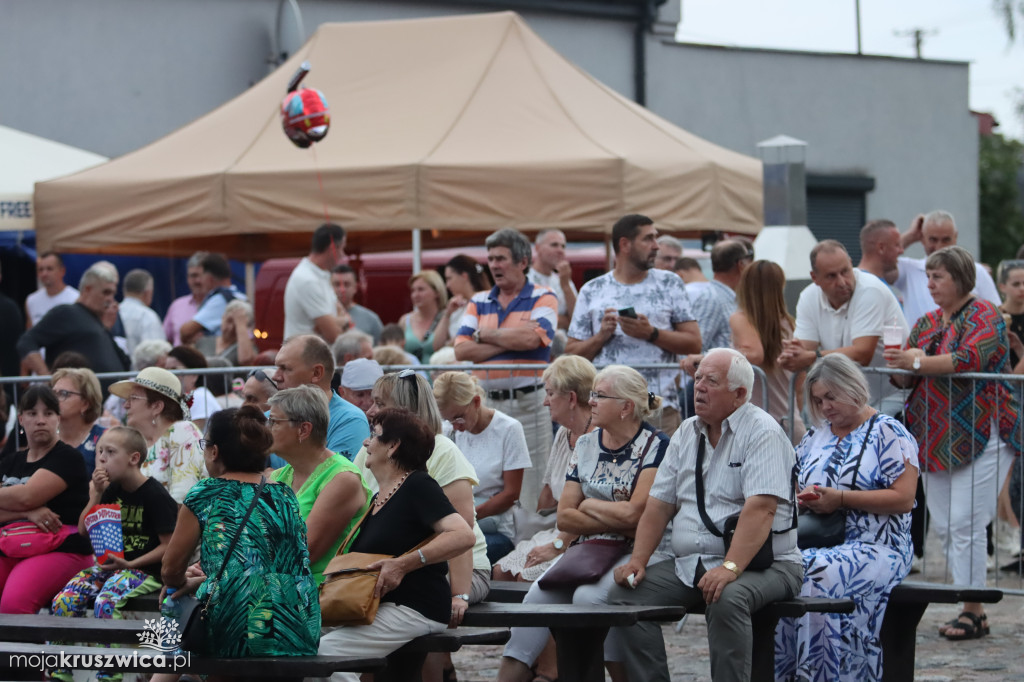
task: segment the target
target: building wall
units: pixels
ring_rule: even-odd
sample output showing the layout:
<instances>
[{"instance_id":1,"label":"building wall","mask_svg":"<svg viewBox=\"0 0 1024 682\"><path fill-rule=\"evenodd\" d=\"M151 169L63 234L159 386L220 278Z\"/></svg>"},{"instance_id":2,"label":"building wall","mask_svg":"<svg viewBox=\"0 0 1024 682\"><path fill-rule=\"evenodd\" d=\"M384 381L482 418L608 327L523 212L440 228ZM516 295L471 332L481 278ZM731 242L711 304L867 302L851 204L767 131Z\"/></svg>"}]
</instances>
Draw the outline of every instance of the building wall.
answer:
<instances>
[{"instance_id":1,"label":"building wall","mask_svg":"<svg viewBox=\"0 0 1024 682\"><path fill-rule=\"evenodd\" d=\"M867 194L867 218L890 218L905 228L916 214L942 207L956 216L962 245L978 254L977 124L968 110L968 64L882 57L792 52L671 44L651 39L648 44L648 108L683 128L713 142L746 154L757 155L756 143L782 133L807 142L807 173L869 176L875 178L875 189Z\"/></svg>"}]
</instances>

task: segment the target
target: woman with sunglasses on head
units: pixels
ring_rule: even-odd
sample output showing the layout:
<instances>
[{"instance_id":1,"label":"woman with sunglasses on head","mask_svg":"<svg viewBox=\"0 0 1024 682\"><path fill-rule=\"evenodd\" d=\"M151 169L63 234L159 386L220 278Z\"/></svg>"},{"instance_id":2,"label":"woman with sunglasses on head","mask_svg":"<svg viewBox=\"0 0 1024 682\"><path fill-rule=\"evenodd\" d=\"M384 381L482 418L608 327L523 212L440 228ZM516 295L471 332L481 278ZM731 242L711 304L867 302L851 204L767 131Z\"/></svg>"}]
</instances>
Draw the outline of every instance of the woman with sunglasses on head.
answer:
<instances>
[{"instance_id":1,"label":"woman with sunglasses on head","mask_svg":"<svg viewBox=\"0 0 1024 682\"><path fill-rule=\"evenodd\" d=\"M614 579L614 568L629 562L634 534L656 474L669 444L669 437L645 420L661 407L661 398L648 392L647 382L635 369L620 365L609 365L597 373L589 399L594 430L579 436L571 458L565 484L559 501L557 525L561 531L578 535L580 543L599 540L601 544L618 543L622 551L596 582L571 584L569 579L555 587L544 587L545 579L555 571L564 572L572 566L559 566L575 557L563 555L568 547L559 548L562 556L533 584L523 603L605 604ZM532 667L547 643L549 635L548 628L513 627L511 637L505 648L498 677L499 682L527 682L534 679ZM622 662L622 645L613 629L605 640L603 655L612 681L619 682L626 679ZM649 562L654 563L671 558L669 530Z\"/></svg>"},{"instance_id":2,"label":"woman with sunglasses on head","mask_svg":"<svg viewBox=\"0 0 1024 682\"><path fill-rule=\"evenodd\" d=\"M308 544L312 573L318 584L323 581L323 570L368 506L371 493L358 468L346 458L325 448L329 414L321 389L308 385L280 391L270 398L268 423L273 439L272 450L288 464L272 473L271 480L289 485L296 494L301 514L307 525Z\"/></svg>"},{"instance_id":3,"label":"woman with sunglasses on head","mask_svg":"<svg viewBox=\"0 0 1024 682\"><path fill-rule=\"evenodd\" d=\"M402 408L418 416L434 433L434 449L426 464L427 472L438 484L456 510L473 530L475 542L471 549L449 560L449 579L451 591L451 625L456 628L461 622L467 606L484 600L490 589L491 564L487 557L487 547L484 535L476 521L472 488L477 484L477 475L469 461L452 440L442 434L442 419L428 381L416 372L408 369L401 372L385 374L376 381L372 390L372 403L366 415L371 419L381 411L390 408ZM423 675L425 682L454 679L454 671L449 654L428 654ZM371 490L376 491L376 482L366 466L367 452L365 446L354 458Z\"/></svg>"},{"instance_id":4,"label":"woman with sunglasses on head","mask_svg":"<svg viewBox=\"0 0 1024 682\"><path fill-rule=\"evenodd\" d=\"M176 376L161 368L152 367L142 370L134 379L117 382L110 387L110 393L124 399L127 425L140 430L149 447L141 468L142 473L159 481L177 502L181 504L192 485L208 476L200 444L201 432L190 419L189 408L181 392L181 384Z\"/></svg>"},{"instance_id":5,"label":"woman with sunglasses on head","mask_svg":"<svg viewBox=\"0 0 1024 682\"><path fill-rule=\"evenodd\" d=\"M532 466L522 423L484 404L484 391L476 377L464 372L445 372L434 379L433 393L442 416L452 427L451 438L473 466L479 480L473 491L476 516L487 541L487 555L492 565L514 549L513 538L515 534L512 508L520 495L524 470Z\"/></svg>"},{"instance_id":6,"label":"woman with sunglasses on head","mask_svg":"<svg viewBox=\"0 0 1024 682\"><path fill-rule=\"evenodd\" d=\"M97 422L102 413L102 392L98 378L91 370L83 368L63 368L55 371L51 378L51 385L60 403L60 415L59 432L62 440L76 448L82 455L90 477L95 469L95 456L96 444L106 429Z\"/></svg>"}]
</instances>

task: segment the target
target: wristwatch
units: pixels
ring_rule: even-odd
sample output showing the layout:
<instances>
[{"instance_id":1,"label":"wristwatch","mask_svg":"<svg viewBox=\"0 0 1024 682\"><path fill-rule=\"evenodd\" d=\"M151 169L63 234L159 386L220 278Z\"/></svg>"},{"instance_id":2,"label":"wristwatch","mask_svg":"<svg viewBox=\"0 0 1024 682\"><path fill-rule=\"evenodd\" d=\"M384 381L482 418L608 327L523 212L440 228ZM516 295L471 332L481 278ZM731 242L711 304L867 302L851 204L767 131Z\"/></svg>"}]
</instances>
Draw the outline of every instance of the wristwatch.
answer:
<instances>
[{"instance_id":1,"label":"wristwatch","mask_svg":"<svg viewBox=\"0 0 1024 682\"><path fill-rule=\"evenodd\" d=\"M912 362L912 368L915 372L920 370L921 366L921 357L916 354Z\"/></svg>"},{"instance_id":2,"label":"wristwatch","mask_svg":"<svg viewBox=\"0 0 1024 682\"><path fill-rule=\"evenodd\" d=\"M459 598L463 600L468 602L469 598L469 594L455 594L451 596L453 597L451 598Z\"/></svg>"},{"instance_id":3,"label":"wristwatch","mask_svg":"<svg viewBox=\"0 0 1024 682\"><path fill-rule=\"evenodd\" d=\"M652 343L656 342L657 338L659 337L660 331L658 328L654 328L647 340L648 342Z\"/></svg>"},{"instance_id":4,"label":"wristwatch","mask_svg":"<svg viewBox=\"0 0 1024 682\"><path fill-rule=\"evenodd\" d=\"M564 541L560 538L556 538L552 543L552 544L557 551L561 551L565 545Z\"/></svg>"},{"instance_id":5,"label":"wristwatch","mask_svg":"<svg viewBox=\"0 0 1024 682\"><path fill-rule=\"evenodd\" d=\"M730 560L725 560L722 564L723 567L731 571L738 577L740 576L742 572L734 562Z\"/></svg>"}]
</instances>

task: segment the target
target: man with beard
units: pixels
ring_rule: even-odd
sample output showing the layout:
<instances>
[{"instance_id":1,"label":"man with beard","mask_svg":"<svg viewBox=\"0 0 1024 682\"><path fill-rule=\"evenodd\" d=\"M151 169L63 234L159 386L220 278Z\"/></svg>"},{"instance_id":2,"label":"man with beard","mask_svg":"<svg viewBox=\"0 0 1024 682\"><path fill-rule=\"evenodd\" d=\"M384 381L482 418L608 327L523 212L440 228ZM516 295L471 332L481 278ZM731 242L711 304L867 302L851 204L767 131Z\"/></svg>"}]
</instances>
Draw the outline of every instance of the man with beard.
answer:
<instances>
[{"instance_id":1,"label":"man with beard","mask_svg":"<svg viewBox=\"0 0 1024 682\"><path fill-rule=\"evenodd\" d=\"M651 218L633 214L620 218L613 227L612 242L617 259L613 271L589 281L581 288L568 334L567 353L581 355L599 366L610 364L637 365L659 363L677 363L679 354L697 353L701 347L700 331L690 308L690 302L681 279L671 271L653 269L658 250L657 233ZM680 424L677 395L674 380L677 370L640 370L647 380L650 391L661 396L665 406L659 418L650 421L670 435Z\"/></svg>"},{"instance_id":2,"label":"man with beard","mask_svg":"<svg viewBox=\"0 0 1024 682\"><path fill-rule=\"evenodd\" d=\"M812 283L801 292L796 310L796 327L793 338L785 342L778 362L784 369L795 372L807 369L822 355L836 352L845 354L864 367L885 367L882 339L883 327L890 324L900 326L903 342L909 333L898 302L886 284L876 276L854 269L846 248L836 240L824 240L815 246L810 255ZM892 398L880 408L890 415L898 411L902 402L885 376L869 378L874 400Z\"/></svg>"}]
</instances>

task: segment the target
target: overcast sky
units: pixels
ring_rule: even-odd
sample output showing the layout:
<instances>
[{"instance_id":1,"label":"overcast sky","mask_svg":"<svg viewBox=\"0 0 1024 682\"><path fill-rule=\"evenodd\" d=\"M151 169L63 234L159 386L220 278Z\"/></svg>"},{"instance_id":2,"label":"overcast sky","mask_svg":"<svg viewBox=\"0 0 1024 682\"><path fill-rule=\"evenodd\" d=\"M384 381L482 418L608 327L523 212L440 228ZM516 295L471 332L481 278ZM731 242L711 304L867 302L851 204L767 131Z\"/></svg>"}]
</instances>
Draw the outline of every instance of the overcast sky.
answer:
<instances>
[{"instance_id":1,"label":"overcast sky","mask_svg":"<svg viewBox=\"0 0 1024 682\"><path fill-rule=\"evenodd\" d=\"M1024 87L1024 18L1019 18L1017 42L1010 47L1003 25L992 9L992 0L860 0L862 53L914 57L913 37L895 34L920 28L926 31L922 49L922 57L970 62L970 84L969 103L972 110L993 113L1000 124L997 131L1007 136L1024 140L1024 122L1014 111L1013 87ZM856 0L683 0L682 19L676 37L682 41L724 45L856 53Z\"/></svg>"}]
</instances>

